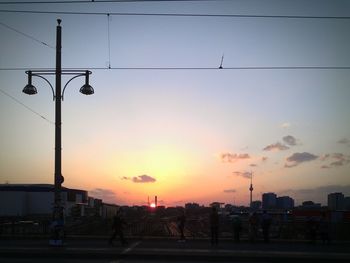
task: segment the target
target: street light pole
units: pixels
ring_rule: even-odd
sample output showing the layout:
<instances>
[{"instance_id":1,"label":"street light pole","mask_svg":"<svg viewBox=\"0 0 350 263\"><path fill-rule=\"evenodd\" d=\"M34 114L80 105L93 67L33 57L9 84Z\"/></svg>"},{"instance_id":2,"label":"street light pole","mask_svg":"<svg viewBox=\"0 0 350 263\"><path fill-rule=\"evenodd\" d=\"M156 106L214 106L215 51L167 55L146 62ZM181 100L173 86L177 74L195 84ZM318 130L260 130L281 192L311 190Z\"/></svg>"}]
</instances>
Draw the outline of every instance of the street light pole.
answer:
<instances>
[{"instance_id":1,"label":"street light pole","mask_svg":"<svg viewBox=\"0 0 350 263\"><path fill-rule=\"evenodd\" d=\"M60 22L61 24L61 19L57 19L58 24L56 28L56 70L55 74L56 78L56 83L55 90L56 88L55 105L55 163L54 186L54 203L53 220L56 221L63 222L63 214L61 200L61 186L64 179L62 175L62 160L61 156L62 152L61 143L61 69L61 31L62 33Z\"/></svg>"},{"instance_id":2,"label":"street light pole","mask_svg":"<svg viewBox=\"0 0 350 263\"><path fill-rule=\"evenodd\" d=\"M62 33L61 20L57 19L58 24L56 28L56 70L30 70L25 72L28 76L28 84L24 87L23 92L29 95L33 95L37 93L37 89L32 83L32 76L38 77L46 81L49 85L52 91L54 102L55 100L55 156L54 179L54 200L52 230L52 236L50 240L50 245L63 245L64 230L63 232L64 222L63 209L61 197L62 184L64 180L62 173L62 152L61 143L62 145L61 136L61 103L64 98L64 93L67 86L74 78L85 76L85 84L80 88L80 92L85 95L90 95L94 94L94 90L89 83L89 75L93 72L86 70L62 70L61 65L61 37ZM61 82L62 75L74 75L66 83L62 91ZM49 80L44 77L46 75L55 75L55 90Z\"/></svg>"}]
</instances>

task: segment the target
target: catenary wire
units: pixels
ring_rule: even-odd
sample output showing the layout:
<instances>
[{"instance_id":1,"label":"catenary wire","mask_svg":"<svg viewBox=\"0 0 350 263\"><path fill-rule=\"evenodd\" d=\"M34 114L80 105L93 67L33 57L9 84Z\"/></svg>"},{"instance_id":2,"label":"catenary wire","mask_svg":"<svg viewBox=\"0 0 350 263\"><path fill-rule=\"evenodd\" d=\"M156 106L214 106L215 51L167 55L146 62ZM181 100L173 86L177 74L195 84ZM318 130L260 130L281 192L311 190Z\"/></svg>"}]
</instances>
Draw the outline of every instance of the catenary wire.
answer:
<instances>
[{"instance_id":1,"label":"catenary wire","mask_svg":"<svg viewBox=\"0 0 350 263\"><path fill-rule=\"evenodd\" d=\"M225 67L221 68L217 67L110 67L112 68L106 67L86 67L62 68L62 70L170 70L216 70L220 71L227 70L349 70L350 66L248 66L244 67ZM4 67L0 69L0 71L25 71L29 68L34 71L47 70L56 70L53 68L33 68L28 67L28 68L22 67Z\"/></svg>"},{"instance_id":2,"label":"catenary wire","mask_svg":"<svg viewBox=\"0 0 350 263\"><path fill-rule=\"evenodd\" d=\"M54 47L28 34L18 30L2 22L0 22L0 26L1 25L6 28L11 30L28 38L36 42L46 46L50 48L53 48L54 50Z\"/></svg>"},{"instance_id":3,"label":"catenary wire","mask_svg":"<svg viewBox=\"0 0 350 263\"><path fill-rule=\"evenodd\" d=\"M135 2L201 2L220 1L218 0L77 0L73 1L12 1L0 2L0 4L4 4L7 5L12 4L16 5L21 4L74 4L95 3L121 3L126 2L124 3ZM226 0L221 0L224 1Z\"/></svg>"},{"instance_id":4,"label":"catenary wire","mask_svg":"<svg viewBox=\"0 0 350 263\"><path fill-rule=\"evenodd\" d=\"M35 114L36 115L40 117L49 123L54 125L55 123L45 117L36 111L32 109L14 97L6 92L4 90L0 89L0 92L6 96L10 98L17 103L24 107L28 110Z\"/></svg>"},{"instance_id":5,"label":"catenary wire","mask_svg":"<svg viewBox=\"0 0 350 263\"><path fill-rule=\"evenodd\" d=\"M218 1L220 0L78 0L72 1L69 0L65 1L10 1L0 2L0 4L7 5L19 5L24 4L28 5L35 4L83 4L88 3L86 4L107 3L127 3L148 2L203 2ZM225 1L226 0L222 0L220 1Z\"/></svg>"},{"instance_id":6,"label":"catenary wire","mask_svg":"<svg viewBox=\"0 0 350 263\"><path fill-rule=\"evenodd\" d=\"M123 13L119 12L84 12L62 11L49 11L27 10L15 10L1 9L0 12L3 13L20 13L43 14L51 14L74 15L102 15L104 16L108 14L111 16L154 16L177 17L211 17L216 18L214 17L231 18L250 18L273 19L327 19L346 20L350 20L350 16L316 16L294 15L261 15L239 14L199 14L187 13L189 14L181 13L135 13L127 12Z\"/></svg>"}]
</instances>

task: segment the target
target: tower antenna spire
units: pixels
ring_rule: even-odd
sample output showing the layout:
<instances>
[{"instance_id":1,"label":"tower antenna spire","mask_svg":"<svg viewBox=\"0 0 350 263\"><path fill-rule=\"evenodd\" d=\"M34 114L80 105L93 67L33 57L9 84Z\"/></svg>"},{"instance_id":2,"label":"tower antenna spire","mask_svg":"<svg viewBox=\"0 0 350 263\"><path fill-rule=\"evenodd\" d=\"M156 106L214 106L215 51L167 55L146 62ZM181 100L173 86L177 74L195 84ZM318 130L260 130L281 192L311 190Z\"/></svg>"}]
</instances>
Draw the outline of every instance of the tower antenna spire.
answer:
<instances>
[{"instance_id":1,"label":"tower antenna spire","mask_svg":"<svg viewBox=\"0 0 350 263\"><path fill-rule=\"evenodd\" d=\"M252 180L253 176L253 172L251 170L250 176L251 174L250 180L251 178L250 189L249 187L250 195L250 208L252 208L252 193L254 189L253 186Z\"/></svg>"}]
</instances>

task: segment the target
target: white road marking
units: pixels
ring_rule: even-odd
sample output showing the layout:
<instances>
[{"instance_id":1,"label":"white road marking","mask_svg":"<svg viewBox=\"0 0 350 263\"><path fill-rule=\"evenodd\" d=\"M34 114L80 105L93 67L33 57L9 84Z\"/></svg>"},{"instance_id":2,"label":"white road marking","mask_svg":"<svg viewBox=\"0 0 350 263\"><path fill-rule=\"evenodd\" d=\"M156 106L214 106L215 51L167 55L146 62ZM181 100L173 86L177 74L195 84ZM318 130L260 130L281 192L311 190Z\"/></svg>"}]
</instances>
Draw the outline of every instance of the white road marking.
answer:
<instances>
[{"instance_id":1,"label":"white road marking","mask_svg":"<svg viewBox=\"0 0 350 263\"><path fill-rule=\"evenodd\" d=\"M129 247L127 248L120 254L127 254L129 252L141 243L141 241L139 241L134 243Z\"/></svg>"}]
</instances>

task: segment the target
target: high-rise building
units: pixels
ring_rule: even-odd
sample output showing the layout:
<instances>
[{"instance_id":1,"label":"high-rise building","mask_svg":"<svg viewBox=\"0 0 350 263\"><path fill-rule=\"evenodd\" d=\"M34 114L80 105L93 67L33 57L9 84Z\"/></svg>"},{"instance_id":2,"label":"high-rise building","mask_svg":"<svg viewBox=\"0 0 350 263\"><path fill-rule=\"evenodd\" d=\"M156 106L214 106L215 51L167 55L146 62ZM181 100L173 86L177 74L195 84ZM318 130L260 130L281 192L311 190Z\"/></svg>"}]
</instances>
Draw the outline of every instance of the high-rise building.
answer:
<instances>
[{"instance_id":1,"label":"high-rise building","mask_svg":"<svg viewBox=\"0 0 350 263\"><path fill-rule=\"evenodd\" d=\"M340 210L344 209L344 195L342 193L338 192L339 193L332 193L328 194L328 208L331 210Z\"/></svg>"},{"instance_id":2,"label":"high-rise building","mask_svg":"<svg viewBox=\"0 0 350 263\"><path fill-rule=\"evenodd\" d=\"M254 211L259 210L261 208L262 202L257 200L256 201L252 201L251 205L251 209Z\"/></svg>"},{"instance_id":3,"label":"high-rise building","mask_svg":"<svg viewBox=\"0 0 350 263\"><path fill-rule=\"evenodd\" d=\"M350 197L344 197L344 209L349 211L350 209Z\"/></svg>"},{"instance_id":4,"label":"high-rise building","mask_svg":"<svg viewBox=\"0 0 350 263\"><path fill-rule=\"evenodd\" d=\"M268 193L264 193L262 196L262 209L272 209L276 208L277 204L277 197L275 193L271 193L272 192Z\"/></svg>"},{"instance_id":5,"label":"high-rise building","mask_svg":"<svg viewBox=\"0 0 350 263\"><path fill-rule=\"evenodd\" d=\"M282 209L290 209L294 208L294 199L290 198L292 197L286 196L280 196L282 197L277 197L277 208Z\"/></svg>"}]
</instances>

